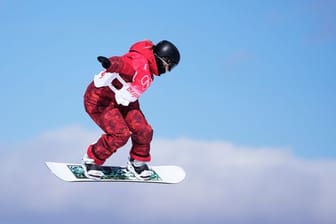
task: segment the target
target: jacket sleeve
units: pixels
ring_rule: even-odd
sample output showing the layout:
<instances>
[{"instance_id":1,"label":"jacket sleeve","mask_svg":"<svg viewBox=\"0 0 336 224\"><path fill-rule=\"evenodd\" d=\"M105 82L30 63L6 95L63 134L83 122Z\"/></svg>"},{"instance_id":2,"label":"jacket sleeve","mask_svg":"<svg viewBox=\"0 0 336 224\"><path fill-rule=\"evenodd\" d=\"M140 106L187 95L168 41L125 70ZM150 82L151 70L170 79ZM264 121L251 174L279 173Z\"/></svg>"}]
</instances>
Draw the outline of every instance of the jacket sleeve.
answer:
<instances>
[{"instance_id":1,"label":"jacket sleeve","mask_svg":"<svg viewBox=\"0 0 336 224\"><path fill-rule=\"evenodd\" d=\"M128 76L132 76L135 72L133 68L129 63L125 61L123 57L115 56L109 58L111 64L109 68L108 67L107 72L123 74Z\"/></svg>"}]
</instances>

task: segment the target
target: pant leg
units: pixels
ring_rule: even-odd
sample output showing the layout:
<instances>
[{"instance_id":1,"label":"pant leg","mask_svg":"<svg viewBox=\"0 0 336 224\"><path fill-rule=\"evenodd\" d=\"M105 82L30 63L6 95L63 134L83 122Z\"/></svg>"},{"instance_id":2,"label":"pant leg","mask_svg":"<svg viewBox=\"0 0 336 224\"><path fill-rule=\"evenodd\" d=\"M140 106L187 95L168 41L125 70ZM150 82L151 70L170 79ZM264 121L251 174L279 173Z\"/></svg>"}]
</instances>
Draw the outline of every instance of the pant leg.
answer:
<instances>
[{"instance_id":1,"label":"pant leg","mask_svg":"<svg viewBox=\"0 0 336 224\"><path fill-rule=\"evenodd\" d=\"M98 139L96 143L89 146L87 153L90 158L94 159L97 165L101 165L119 148L126 144L131 134L126 122L124 118L120 112L118 108L111 106L97 110L90 108L91 107L95 107L96 105L89 104L85 104L86 110L90 116L96 123L105 133Z\"/></svg>"},{"instance_id":2,"label":"pant leg","mask_svg":"<svg viewBox=\"0 0 336 224\"><path fill-rule=\"evenodd\" d=\"M127 125L131 132L132 143L132 147L130 153L130 157L133 159L141 161L146 161L146 162L151 160L150 151L150 144L152 140L153 134L153 129L148 123L145 117L139 108L138 109L134 109L128 112L125 118Z\"/></svg>"}]
</instances>

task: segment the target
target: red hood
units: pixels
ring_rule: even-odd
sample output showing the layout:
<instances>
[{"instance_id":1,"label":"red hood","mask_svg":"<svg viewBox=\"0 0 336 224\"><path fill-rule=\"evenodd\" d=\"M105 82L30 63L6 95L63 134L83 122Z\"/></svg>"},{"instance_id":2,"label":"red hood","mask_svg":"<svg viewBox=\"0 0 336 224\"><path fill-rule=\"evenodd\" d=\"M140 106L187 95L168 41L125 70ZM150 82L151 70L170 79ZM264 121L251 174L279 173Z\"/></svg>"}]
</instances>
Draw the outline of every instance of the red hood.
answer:
<instances>
[{"instance_id":1,"label":"red hood","mask_svg":"<svg viewBox=\"0 0 336 224\"><path fill-rule=\"evenodd\" d=\"M143 40L145 41L141 41L137 42L131 46L129 51L132 52L136 52L146 57L149 62L150 70L156 75L158 75L158 70L153 52L153 49L152 51L154 44L149 40Z\"/></svg>"}]
</instances>

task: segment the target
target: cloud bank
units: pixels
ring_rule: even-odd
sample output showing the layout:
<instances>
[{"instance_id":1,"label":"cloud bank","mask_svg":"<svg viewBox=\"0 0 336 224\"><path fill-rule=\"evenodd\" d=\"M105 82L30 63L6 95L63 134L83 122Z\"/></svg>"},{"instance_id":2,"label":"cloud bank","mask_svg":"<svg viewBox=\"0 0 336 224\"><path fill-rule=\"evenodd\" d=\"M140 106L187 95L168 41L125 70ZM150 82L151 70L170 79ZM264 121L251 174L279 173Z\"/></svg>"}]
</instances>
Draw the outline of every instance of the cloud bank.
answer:
<instances>
[{"instance_id":1,"label":"cloud bank","mask_svg":"<svg viewBox=\"0 0 336 224\"><path fill-rule=\"evenodd\" d=\"M137 223L279 223L336 223L336 160L309 160L296 157L287 148L258 148L239 146L226 142L208 142L189 139L158 139L153 142L152 149L153 165L177 164L185 168L187 176L183 183L174 185L115 183L67 183L58 179L44 166L44 161L58 161L79 162L87 145L94 141L101 134L76 127L66 127L66 128L49 132L27 142L23 142L1 149L1 163L0 214L3 223L32 223L41 221L48 223L88 223L92 222ZM121 165L126 164L129 144L112 157L107 163Z\"/></svg>"}]
</instances>

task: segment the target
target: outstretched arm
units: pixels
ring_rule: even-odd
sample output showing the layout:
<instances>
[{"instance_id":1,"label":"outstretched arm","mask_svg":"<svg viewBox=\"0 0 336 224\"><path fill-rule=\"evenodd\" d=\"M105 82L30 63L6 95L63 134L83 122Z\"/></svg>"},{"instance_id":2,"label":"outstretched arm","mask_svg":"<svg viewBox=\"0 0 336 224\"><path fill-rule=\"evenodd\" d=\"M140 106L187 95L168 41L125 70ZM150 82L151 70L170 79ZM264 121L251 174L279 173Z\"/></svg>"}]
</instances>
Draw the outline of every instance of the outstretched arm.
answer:
<instances>
[{"instance_id":1,"label":"outstretched arm","mask_svg":"<svg viewBox=\"0 0 336 224\"><path fill-rule=\"evenodd\" d=\"M101 63L102 67L106 69L106 72L115 73L121 73L124 75L129 76L133 76L135 72L132 66L131 66L126 62L124 61L122 57L116 56L115 56L108 58L103 56L99 56L98 55L97 60Z\"/></svg>"}]
</instances>

